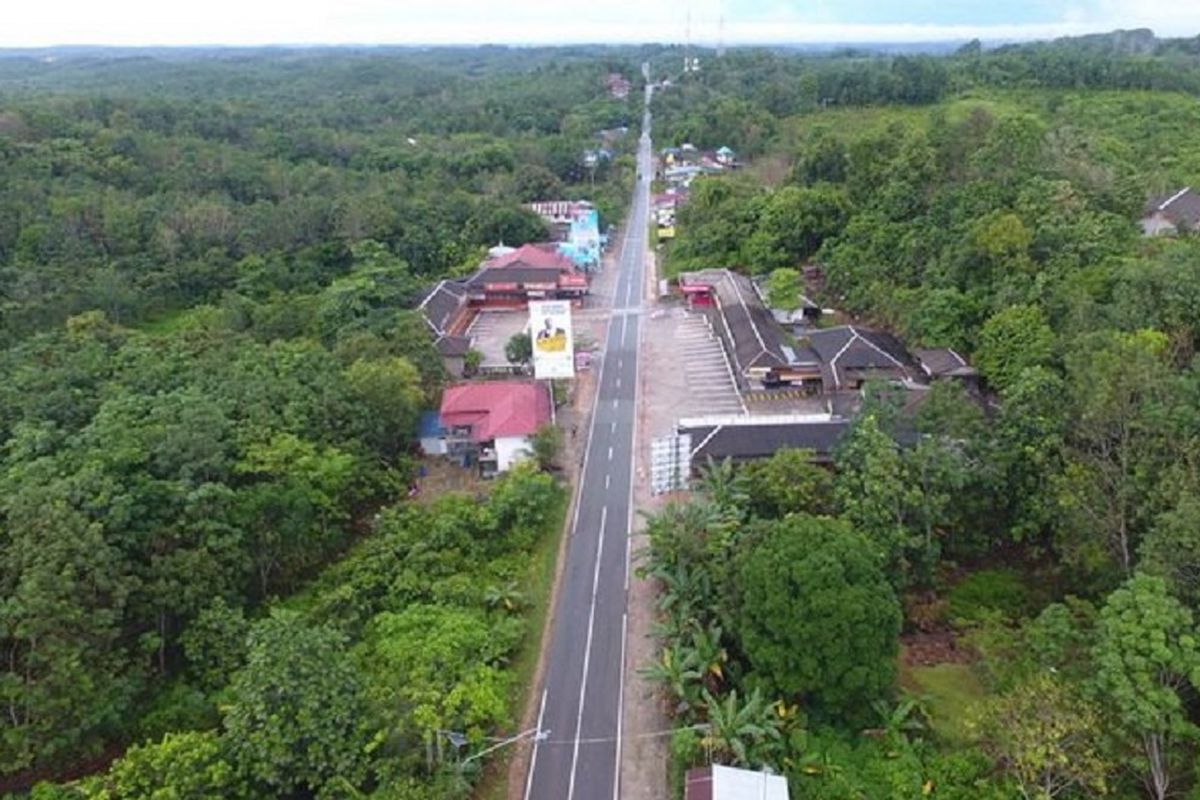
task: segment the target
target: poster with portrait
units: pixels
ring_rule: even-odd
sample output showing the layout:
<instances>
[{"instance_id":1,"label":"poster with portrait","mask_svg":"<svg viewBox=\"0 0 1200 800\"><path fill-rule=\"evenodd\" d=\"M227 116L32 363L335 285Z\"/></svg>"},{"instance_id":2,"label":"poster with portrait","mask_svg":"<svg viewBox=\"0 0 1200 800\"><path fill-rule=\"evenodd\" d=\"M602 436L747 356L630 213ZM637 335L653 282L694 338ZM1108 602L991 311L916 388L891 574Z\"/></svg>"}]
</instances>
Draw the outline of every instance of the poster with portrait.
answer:
<instances>
[{"instance_id":1,"label":"poster with portrait","mask_svg":"<svg viewBox=\"0 0 1200 800\"><path fill-rule=\"evenodd\" d=\"M571 319L571 305L569 301L542 301L529 303L534 370L534 378L543 379L574 378L574 355Z\"/></svg>"}]
</instances>

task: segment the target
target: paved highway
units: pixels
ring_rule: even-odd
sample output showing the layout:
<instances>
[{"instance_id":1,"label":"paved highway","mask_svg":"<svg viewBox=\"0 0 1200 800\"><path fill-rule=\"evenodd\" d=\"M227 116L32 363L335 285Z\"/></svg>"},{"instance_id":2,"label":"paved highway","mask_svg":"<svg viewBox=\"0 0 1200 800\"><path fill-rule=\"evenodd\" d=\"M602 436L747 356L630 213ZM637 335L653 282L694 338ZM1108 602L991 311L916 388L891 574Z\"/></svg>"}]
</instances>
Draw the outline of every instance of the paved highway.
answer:
<instances>
[{"instance_id":1,"label":"paved highway","mask_svg":"<svg viewBox=\"0 0 1200 800\"><path fill-rule=\"evenodd\" d=\"M632 518L632 488L641 300L643 294L650 180L652 176L648 99L637 156L638 176L620 250L612 313L608 325L577 503L553 626L538 721L542 737L533 747L524 800L609 800L618 798L627 595L630 566L629 537Z\"/></svg>"}]
</instances>

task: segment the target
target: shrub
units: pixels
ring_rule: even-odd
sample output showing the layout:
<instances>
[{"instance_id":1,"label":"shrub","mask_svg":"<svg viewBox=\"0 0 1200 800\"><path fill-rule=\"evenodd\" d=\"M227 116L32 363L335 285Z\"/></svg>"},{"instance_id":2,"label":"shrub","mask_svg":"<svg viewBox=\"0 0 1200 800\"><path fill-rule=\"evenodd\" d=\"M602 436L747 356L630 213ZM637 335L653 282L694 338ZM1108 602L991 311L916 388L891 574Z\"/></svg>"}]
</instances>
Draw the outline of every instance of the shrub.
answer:
<instances>
[{"instance_id":1,"label":"shrub","mask_svg":"<svg viewBox=\"0 0 1200 800\"><path fill-rule=\"evenodd\" d=\"M949 591L948 598L951 619L960 624L973 624L979 622L990 612L997 612L1011 619L1020 618L1030 609L1029 591L1018 574L1010 570L993 569L976 572L966 577Z\"/></svg>"}]
</instances>

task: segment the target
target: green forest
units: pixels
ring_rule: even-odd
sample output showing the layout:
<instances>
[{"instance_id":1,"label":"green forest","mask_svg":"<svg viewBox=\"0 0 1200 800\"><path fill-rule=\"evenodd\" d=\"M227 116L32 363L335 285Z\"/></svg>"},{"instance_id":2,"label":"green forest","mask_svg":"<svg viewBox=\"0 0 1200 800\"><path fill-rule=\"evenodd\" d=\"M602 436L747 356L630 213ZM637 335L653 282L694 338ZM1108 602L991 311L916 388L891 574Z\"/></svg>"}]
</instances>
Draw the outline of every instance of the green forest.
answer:
<instances>
[{"instance_id":1,"label":"green forest","mask_svg":"<svg viewBox=\"0 0 1200 800\"><path fill-rule=\"evenodd\" d=\"M558 481L535 470L519 470L479 494L409 500L417 416L437 404L446 374L414 302L435 280L475 269L489 246L546 239L545 224L521 204L537 199L592 198L608 225L622 214L634 176L631 134L599 136L637 123L632 103L610 98L603 79L611 71L635 72L629 52L472 50L68 52L55 61L8 55L0 58L0 703L0 792L32 790L38 798L461 797L478 781L480 762L461 765L443 731L461 731L471 753L520 713L546 599L527 593L551 570L567 494ZM586 173L582 155L606 142L614 156Z\"/></svg>"},{"instance_id":2,"label":"green forest","mask_svg":"<svg viewBox=\"0 0 1200 800\"><path fill-rule=\"evenodd\" d=\"M484 764L464 757L516 728L546 608L541 592L556 555L569 488L530 464L474 493L412 498L415 423L448 379L414 304L433 281L474 270L489 246L543 240L549 231L522 203L541 198L591 198L606 227L620 220L633 187L642 61L673 83L654 95L655 145L733 146L747 166L694 184L663 262L668 272L723 265L762 275L819 266L822 304L900 335L909 346L952 347L970 358L985 382L982 397L942 384L915 411L876 386L828 470L797 450L745 467L711 464L691 496L652 515L640 569L658 585L658 658L644 666L671 717L670 780L709 760L781 772L796 799L1200 797L1200 241L1192 235L1144 239L1137 224L1146 198L1200 182L1200 43L1133 32L987 50L975 41L945 56L736 49L680 76L681 47L66 51L55 59L0 55L0 555L0 791L45 800L175 798L352 798L454 800L487 786ZM636 83L627 101L610 98L603 79L615 70ZM593 174L582 154L612 147Z\"/></svg>"},{"instance_id":3,"label":"green forest","mask_svg":"<svg viewBox=\"0 0 1200 800\"><path fill-rule=\"evenodd\" d=\"M1200 65L1196 40L1160 41L1130 33L987 51L971 44L949 56L807 60L768 53L731 53L662 93L657 146L729 144L750 156L741 172L697 179L665 256L668 272L719 266L796 278L802 265L817 265L825 279L817 300L860 322L898 333L910 347L951 347L971 358L987 390L977 398L950 384L936 386L917 409L899 407L895 392L875 386L828 471L797 450L739 468L712 463L691 499L669 505L650 520L645 572L660 582L659 660L644 671L660 683L677 728L670 746L675 791L687 767L713 760L784 773L794 798L1200 798L1200 559L1200 241L1186 230L1176 237L1144 238L1138 224L1147 198L1200 183Z\"/></svg>"}]
</instances>

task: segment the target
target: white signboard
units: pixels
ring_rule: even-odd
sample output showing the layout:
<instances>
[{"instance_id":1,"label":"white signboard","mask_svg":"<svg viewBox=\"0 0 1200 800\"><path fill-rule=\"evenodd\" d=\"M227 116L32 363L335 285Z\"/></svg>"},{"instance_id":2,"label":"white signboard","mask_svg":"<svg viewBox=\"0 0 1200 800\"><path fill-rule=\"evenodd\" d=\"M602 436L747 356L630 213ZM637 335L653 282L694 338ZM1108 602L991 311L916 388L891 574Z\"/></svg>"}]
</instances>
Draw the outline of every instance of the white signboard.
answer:
<instances>
[{"instance_id":1,"label":"white signboard","mask_svg":"<svg viewBox=\"0 0 1200 800\"><path fill-rule=\"evenodd\" d=\"M574 378L574 361L573 334L571 320L571 306L569 301L529 302L534 370L536 379Z\"/></svg>"}]
</instances>

